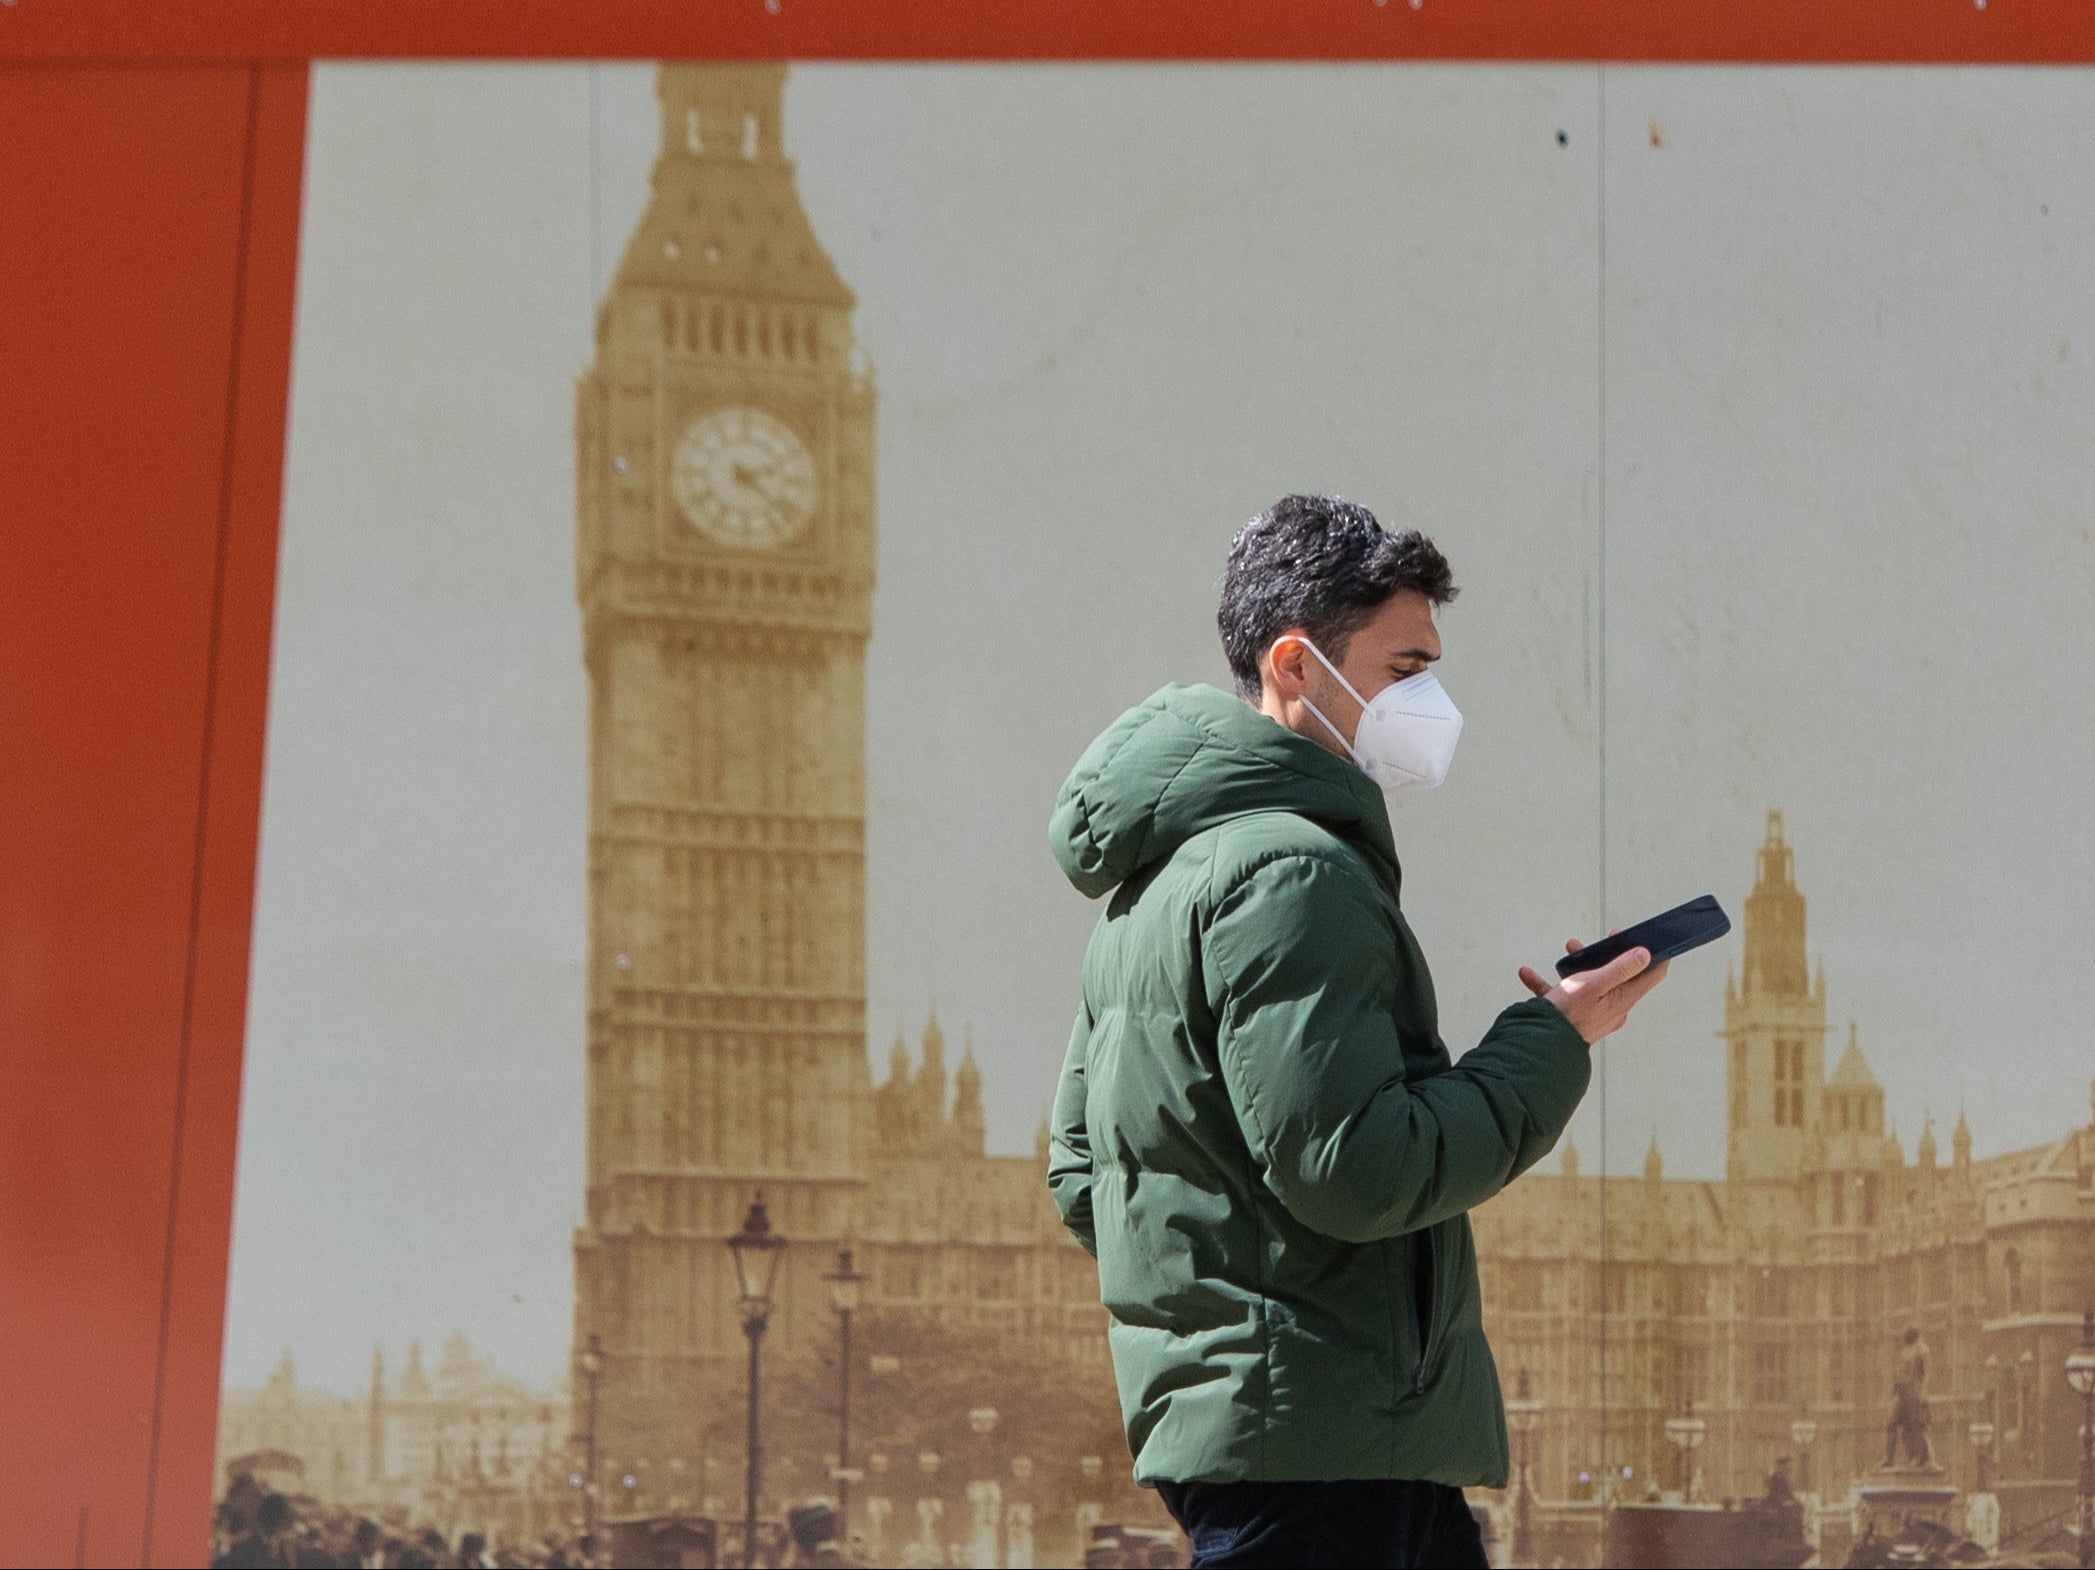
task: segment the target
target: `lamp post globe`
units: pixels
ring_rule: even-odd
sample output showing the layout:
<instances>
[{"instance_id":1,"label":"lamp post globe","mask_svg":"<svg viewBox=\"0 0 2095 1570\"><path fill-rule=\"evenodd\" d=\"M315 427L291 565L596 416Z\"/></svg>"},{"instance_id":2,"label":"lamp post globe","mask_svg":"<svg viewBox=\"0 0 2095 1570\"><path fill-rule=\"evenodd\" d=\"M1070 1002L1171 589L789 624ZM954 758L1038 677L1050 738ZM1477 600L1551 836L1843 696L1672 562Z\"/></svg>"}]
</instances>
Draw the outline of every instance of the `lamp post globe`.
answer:
<instances>
[{"instance_id":1,"label":"lamp post globe","mask_svg":"<svg viewBox=\"0 0 2095 1570\"><path fill-rule=\"evenodd\" d=\"M1790 1431L1794 1445L1798 1451L1800 1475L1799 1480L1799 1491L1809 1495L1812 1491L1812 1447L1820 1426L1806 1414L1793 1421Z\"/></svg>"},{"instance_id":2,"label":"lamp post globe","mask_svg":"<svg viewBox=\"0 0 2095 1570\"><path fill-rule=\"evenodd\" d=\"M1683 1502L1688 1502L1692 1483L1692 1453L1704 1441L1708 1426L1706 1421L1694 1415L1694 1404L1692 1398L1687 1401L1683 1415L1668 1419L1664 1425L1664 1431L1669 1441L1675 1445L1680 1457L1681 1495Z\"/></svg>"},{"instance_id":3,"label":"lamp post globe","mask_svg":"<svg viewBox=\"0 0 2095 1570\"><path fill-rule=\"evenodd\" d=\"M1996 1434L1996 1428L1992 1422L1981 1419L1968 1424L1967 1435L1974 1453L1976 1479L1975 1490L1981 1493L1987 1492L1991 1485L1990 1466L1991 1450Z\"/></svg>"}]
</instances>

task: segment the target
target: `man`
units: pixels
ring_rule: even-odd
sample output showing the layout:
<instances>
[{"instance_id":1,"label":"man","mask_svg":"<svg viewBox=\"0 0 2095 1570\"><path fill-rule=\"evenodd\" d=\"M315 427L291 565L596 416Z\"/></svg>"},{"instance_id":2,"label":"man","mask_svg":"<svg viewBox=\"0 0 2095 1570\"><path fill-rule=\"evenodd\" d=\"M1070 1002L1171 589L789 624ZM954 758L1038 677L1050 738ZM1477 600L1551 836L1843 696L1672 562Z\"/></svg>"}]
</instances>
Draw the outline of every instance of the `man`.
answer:
<instances>
[{"instance_id":1,"label":"man","mask_svg":"<svg viewBox=\"0 0 2095 1570\"><path fill-rule=\"evenodd\" d=\"M1399 907L1399 866L1384 792L1439 784L1462 721L1429 669L1443 650L1432 612L1456 594L1447 562L1419 533L1388 534L1365 509L1331 498L1291 496L1246 526L1231 547L1218 620L1238 693L1170 685L1111 725L1064 784L1050 830L1055 856L1080 892L1112 896L1084 958L1083 996L1054 1107L1049 1183L1064 1220L1096 1258L1135 1478L1156 1486L1205 1565L1485 1565L1463 1485L1503 1485L1508 1471L1502 1400L1481 1322L1468 1212L1552 1147L1589 1083L1589 1044L1612 1032L1663 973L1642 949L1558 986L1523 966L1528 991L1456 1065L1441 1042L1429 971Z\"/></svg>"}]
</instances>

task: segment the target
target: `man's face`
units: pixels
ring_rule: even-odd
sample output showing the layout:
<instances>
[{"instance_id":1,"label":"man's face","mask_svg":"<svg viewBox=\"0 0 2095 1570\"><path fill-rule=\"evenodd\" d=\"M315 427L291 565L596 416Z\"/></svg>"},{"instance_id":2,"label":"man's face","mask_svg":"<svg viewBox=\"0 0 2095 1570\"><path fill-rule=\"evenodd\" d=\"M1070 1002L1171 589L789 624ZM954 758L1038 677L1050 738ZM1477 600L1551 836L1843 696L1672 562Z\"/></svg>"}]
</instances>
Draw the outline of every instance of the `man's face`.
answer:
<instances>
[{"instance_id":1,"label":"man's face","mask_svg":"<svg viewBox=\"0 0 2095 1570\"><path fill-rule=\"evenodd\" d=\"M1348 642L1342 658L1333 648L1322 650L1368 704L1392 683L1417 675L1441 657L1442 644L1433 620L1431 602L1417 590L1402 590L1382 605ZM1300 644L1281 641L1272 652L1274 682L1284 695L1291 685L1304 694L1352 744L1364 708ZM1302 734L1336 750L1332 738L1312 721L1309 726L1289 724Z\"/></svg>"}]
</instances>

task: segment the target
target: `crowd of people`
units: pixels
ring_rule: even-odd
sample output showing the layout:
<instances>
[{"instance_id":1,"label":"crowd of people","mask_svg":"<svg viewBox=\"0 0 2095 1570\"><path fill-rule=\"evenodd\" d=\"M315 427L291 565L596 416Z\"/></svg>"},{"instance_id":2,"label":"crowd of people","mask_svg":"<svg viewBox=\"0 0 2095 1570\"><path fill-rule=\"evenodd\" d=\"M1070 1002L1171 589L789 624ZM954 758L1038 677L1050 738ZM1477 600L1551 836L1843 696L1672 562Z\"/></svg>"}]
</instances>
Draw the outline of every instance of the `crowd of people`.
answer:
<instances>
[{"instance_id":1,"label":"crowd of people","mask_svg":"<svg viewBox=\"0 0 2095 1570\"><path fill-rule=\"evenodd\" d=\"M267 1489L244 1472L233 1480L214 1514L211 1556L213 1570L446 1570L577 1570L602 1563L596 1545L586 1533L548 1534L533 1544L491 1543L484 1533L464 1532L452 1537L433 1527L417 1527L395 1516L378 1517Z\"/></svg>"}]
</instances>

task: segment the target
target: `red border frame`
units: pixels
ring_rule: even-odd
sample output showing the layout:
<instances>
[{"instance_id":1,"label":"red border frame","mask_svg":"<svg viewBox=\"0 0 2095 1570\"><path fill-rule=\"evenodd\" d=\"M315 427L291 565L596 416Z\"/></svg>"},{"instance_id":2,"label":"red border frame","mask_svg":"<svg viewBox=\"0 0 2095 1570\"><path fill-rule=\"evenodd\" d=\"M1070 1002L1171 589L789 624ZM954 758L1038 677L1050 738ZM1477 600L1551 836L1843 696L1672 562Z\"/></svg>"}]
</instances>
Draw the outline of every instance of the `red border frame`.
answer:
<instances>
[{"instance_id":1,"label":"red border frame","mask_svg":"<svg viewBox=\"0 0 2095 1570\"><path fill-rule=\"evenodd\" d=\"M6 0L0 15L0 59L97 61L347 57L1255 59L1486 59L1647 61L2068 63L2095 60L2095 10L2083 0L1598 0L1107 0L1066 0L1000 5L937 0L775 0L678 0L597 0L594 4L403 0L219 0Z\"/></svg>"},{"instance_id":2,"label":"red border frame","mask_svg":"<svg viewBox=\"0 0 2095 1570\"><path fill-rule=\"evenodd\" d=\"M998 7L925 0L721 0L600 0L596 5L229 0L0 0L0 554L0 1043L6 1078L0 1121L0 1562L202 1564L212 1472L292 321L308 60L318 57L1046 59L1397 59L2038 64L2095 62L2095 3L2078 0L1418 0L1078 0Z\"/></svg>"}]
</instances>

